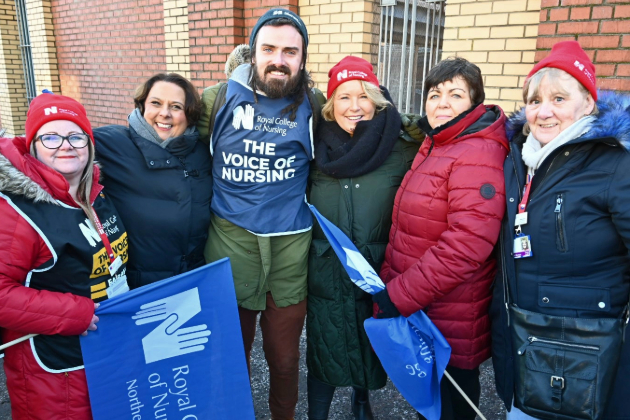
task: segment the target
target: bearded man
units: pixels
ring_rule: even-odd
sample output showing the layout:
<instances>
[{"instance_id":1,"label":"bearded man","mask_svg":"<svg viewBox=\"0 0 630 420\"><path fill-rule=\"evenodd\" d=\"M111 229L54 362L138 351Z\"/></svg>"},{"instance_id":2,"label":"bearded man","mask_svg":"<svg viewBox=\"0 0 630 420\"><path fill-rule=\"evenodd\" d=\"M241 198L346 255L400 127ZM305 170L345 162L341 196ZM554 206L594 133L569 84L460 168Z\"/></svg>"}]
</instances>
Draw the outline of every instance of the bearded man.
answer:
<instances>
[{"instance_id":1,"label":"bearded man","mask_svg":"<svg viewBox=\"0 0 630 420\"><path fill-rule=\"evenodd\" d=\"M270 372L269 406L273 420L288 420L294 418L298 395L299 341L306 315L307 273L307 258L311 239L312 217L304 199L310 162L313 158L312 130L325 100L322 94L311 89L313 82L305 68L308 40L306 26L296 14L284 9L273 9L266 12L257 22L250 35L251 63L239 66L224 87L210 87L202 94L207 109L197 128L209 139L213 162L214 193L211 206L213 214L204 256L208 263L230 256L248 367L259 313L263 340L263 348Z\"/></svg>"}]
</instances>

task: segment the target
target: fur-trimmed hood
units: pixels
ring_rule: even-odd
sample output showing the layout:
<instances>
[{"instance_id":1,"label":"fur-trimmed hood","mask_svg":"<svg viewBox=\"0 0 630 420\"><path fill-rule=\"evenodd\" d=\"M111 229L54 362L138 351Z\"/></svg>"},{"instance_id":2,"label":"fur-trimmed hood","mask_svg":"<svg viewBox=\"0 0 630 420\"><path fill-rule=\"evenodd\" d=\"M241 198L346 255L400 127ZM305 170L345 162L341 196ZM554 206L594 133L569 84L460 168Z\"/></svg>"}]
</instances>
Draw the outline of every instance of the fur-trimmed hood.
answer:
<instances>
[{"instance_id":1,"label":"fur-trimmed hood","mask_svg":"<svg viewBox=\"0 0 630 420\"><path fill-rule=\"evenodd\" d=\"M29 177L12 165L8 158L0 154L0 192L23 196L36 202L43 202L57 204L57 201L45 190Z\"/></svg>"},{"instance_id":2,"label":"fur-trimmed hood","mask_svg":"<svg viewBox=\"0 0 630 420\"><path fill-rule=\"evenodd\" d=\"M11 138L0 138L0 192L23 196L36 202L59 204L58 200L73 207L77 205L68 192L69 186L65 178L59 173L43 164L27 152L25 139L21 137ZM99 167L94 167L94 182L91 195L93 200L102 188L98 182L100 174Z\"/></svg>"},{"instance_id":3,"label":"fur-trimmed hood","mask_svg":"<svg viewBox=\"0 0 630 420\"><path fill-rule=\"evenodd\" d=\"M230 78L234 70L241 65L251 62L251 55L250 48L248 44L241 44L236 47L229 55L226 61L225 66L225 73L228 78Z\"/></svg>"},{"instance_id":4,"label":"fur-trimmed hood","mask_svg":"<svg viewBox=\"0 0 630 420\"><path fill-rule=\"evenodd\" d=\"M609 137L617 139L622 146L630 151L630 95L617 93L612 91L599 91L597 104L599 111L595 121L588 133L583 136L584 140ZM509 117L506 126L507 135L510 141L521 131L526 121L524 106L523 108Z\"/></svg>"}]
</instances>

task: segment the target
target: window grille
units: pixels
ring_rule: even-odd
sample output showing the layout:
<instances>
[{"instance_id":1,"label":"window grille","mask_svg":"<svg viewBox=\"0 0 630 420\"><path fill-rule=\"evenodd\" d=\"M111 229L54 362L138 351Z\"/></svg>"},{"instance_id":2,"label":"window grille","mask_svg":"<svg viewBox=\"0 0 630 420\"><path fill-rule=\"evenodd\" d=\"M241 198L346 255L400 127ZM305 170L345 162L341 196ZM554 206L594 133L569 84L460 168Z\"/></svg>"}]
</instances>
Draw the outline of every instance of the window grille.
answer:
<instances>
[{"instance_id":1,"label":"window grille","mask_svg":"<svg viewBox=\"0 0 630 420\"><path fill-rule=\"evenodd\" d=\"M31 100L37 96L34 71L28 24L25 0L15 0L16 7L18 28L19 35L21 56L23 67L27 98L29 105Z\"/></svg>"},{"instance_id":2,"label":"window grille","mask_svg":"<svg viewBox=\"0 0 630 420\"><path fill-rule=\"evenodd\" d=\"M444 12L445 0L431 0L427 1L413 0L381 0L380 32L379 39L378 70L378 77L382 84L387 87L399 111L405 113L422 114L424 99L422 86L427 73L438 62L442 48L442 44L444 25Z\"/></svg>"}]
</instances>

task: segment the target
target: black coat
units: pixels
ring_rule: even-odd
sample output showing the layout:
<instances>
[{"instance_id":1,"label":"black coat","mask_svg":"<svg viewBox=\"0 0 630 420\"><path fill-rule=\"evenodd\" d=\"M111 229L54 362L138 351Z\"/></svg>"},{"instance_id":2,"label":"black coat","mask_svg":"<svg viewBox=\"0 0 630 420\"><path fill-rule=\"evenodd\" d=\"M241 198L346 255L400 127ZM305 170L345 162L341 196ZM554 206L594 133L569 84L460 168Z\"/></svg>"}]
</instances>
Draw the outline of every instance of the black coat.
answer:
<instances>
[{"instance_id":1,"label":"black coat","mask_svg":"<svg viewBox=\"0 0 630 420\"><path fill-rule=\"evenodd\" d=\"M520 132L524 122L523 111L509 119L508 129L514 131L509 155L504 165L507 207L499 242L498 270L491 309L493 359L497 389L507 408L511 406L514 387L514 360L504 296L505 284L509 284L510 300L524 309L546 314L587 318L619 317L629 300L630 282L630 164L630 97L601 92L598 104L600 112L590 131L580 138L561 146L545 159L533 178L529 202L527 206L528 222L523 227L523 233L531 236L532 257L516 260L512 257L515 215L523 193L526 171L521 152L525 136ZM625 340L612 398L608 404L605 419L630 419L630 340Z\"/></svg>"},{"instance_id":2,"label":"black coat","mask_svg":"<svg viewBox=\"0 0 630 420\"><path fill-rule=\"evenodd\" d=\"M211 159L207 145L198 141L198 132L175 139L166 149L140 136L131 128L115 125L95 129L96 157L102 167L104 174L102 183L117 208L129 234L129 263L127 267L127 274L130 287L135 288L191 270L204 264L203 250L207 237L210 220L210 204L212 193Z\"/></svg>"}]
</instances>

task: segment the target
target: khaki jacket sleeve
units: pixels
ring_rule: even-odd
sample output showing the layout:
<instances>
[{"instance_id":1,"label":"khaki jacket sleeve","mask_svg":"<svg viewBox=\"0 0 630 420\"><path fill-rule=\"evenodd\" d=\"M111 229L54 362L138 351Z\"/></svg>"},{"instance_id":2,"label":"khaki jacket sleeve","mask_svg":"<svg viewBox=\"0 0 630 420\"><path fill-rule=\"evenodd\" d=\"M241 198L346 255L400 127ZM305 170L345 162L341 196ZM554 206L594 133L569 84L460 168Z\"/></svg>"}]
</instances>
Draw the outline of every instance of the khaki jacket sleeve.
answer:
<instances>
[{"instance_id":1,"label":"khaki jacket sleeve","mask_svg":"<svg viewBox=\"0 0 630 420\"><path fill-rule=\"evenodd\" d=\"M200 133L200 140L204 142L205 144L209 144L210 136L210 126L209 128L210 119L215 101L219 90L224 83L224 82L212 86L204 89L201 98L203 103L205 107L204 111L197 124L197 128Z\"/></svg>"}]
</instances>

